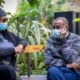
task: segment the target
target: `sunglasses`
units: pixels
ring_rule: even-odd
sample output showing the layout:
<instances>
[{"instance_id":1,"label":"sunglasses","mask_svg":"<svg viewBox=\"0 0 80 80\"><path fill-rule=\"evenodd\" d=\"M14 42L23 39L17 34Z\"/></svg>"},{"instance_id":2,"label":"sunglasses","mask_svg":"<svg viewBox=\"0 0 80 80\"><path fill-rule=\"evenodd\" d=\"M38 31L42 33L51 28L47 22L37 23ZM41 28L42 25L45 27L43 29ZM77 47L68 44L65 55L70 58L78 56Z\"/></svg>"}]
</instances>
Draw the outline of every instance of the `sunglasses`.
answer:
<instances>
[{"instance_id":1,"label":"sunglasses","mask_svg":"<svg viewBox=\"0 0 80 80\"><path fill-rule=\"evenodd\" d=\"M8 21L8 18L3 18L5 19L0 19L0 22L4 22Z\"/></svg>"}]
</instances>

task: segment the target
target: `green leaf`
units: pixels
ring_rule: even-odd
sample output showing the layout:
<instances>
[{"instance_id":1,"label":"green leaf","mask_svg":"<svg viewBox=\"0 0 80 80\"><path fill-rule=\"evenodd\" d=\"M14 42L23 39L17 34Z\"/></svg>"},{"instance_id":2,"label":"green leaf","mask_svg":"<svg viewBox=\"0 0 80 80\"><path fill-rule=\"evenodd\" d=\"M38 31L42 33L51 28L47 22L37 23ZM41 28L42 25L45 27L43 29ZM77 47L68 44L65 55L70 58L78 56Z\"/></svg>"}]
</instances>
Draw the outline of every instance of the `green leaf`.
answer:
<instances>
[{"instance_id":1,"label":"green leaf","mask_svg":"<svg viewBox=\"0 0 80 80\"><path fill-rule=\"evenodd\" d=\"M77 18L72 21L74 22L80 22L80 18Z\"/></svg>"},{"instance_id":2,"label":"green leaf","mask_svg":"<svg viewBox=\"0 0 80 80\"><path fill-rule=\"evenodd\" d=\"M40 62L38 69L39 68L40 69L44 67L44 62Z\"/></svg>"}]
</instances>

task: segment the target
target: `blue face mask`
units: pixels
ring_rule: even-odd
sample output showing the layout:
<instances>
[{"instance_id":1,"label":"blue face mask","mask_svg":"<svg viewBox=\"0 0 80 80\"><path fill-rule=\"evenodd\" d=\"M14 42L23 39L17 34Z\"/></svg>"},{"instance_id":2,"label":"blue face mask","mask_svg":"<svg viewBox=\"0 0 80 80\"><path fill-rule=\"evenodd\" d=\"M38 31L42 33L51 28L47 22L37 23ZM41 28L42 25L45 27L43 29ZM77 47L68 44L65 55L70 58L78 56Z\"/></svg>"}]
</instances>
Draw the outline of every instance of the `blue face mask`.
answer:
<instances>
[{"instance_id":1,"label":"blue face mask","mask_svg":"<svg viewBox=\"0 0 80 80\"><path fill-rule=\"evenodd\" d=\"M0 31L2 31L6 30L8 26L7 23L0 23Z\"/></svg>"},{"instance_id":2,"label":"blue face mask","mask_svg":"<svg viewBox=\"0 0 80 80\"><path fill-rule=\"evenodd\" d=\"M59 29L54 29L53 31L52 29L52 33L54 37L54 38L58 38L59 39L60 38L60 34L61 30Z\"/></svg>"}]
</instances>

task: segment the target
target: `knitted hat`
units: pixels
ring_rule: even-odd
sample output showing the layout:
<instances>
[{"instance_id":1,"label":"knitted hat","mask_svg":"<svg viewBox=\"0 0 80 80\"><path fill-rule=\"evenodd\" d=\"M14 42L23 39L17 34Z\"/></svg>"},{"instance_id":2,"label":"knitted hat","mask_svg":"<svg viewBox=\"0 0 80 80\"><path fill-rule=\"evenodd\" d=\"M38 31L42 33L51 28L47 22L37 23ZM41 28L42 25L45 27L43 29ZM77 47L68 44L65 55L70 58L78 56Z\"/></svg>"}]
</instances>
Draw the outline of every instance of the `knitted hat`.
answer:
<instances>
[{"instance_id":1,"label":"knitted hat","mask_svg":"<svg viewBox=\"0 0 80 80\"><path fill-rule=\"evenodd\" d=\"M0 8L0 18L2 18L3 16L7 16L6 15L5 11Z\"/></svg>"}]
</instances>

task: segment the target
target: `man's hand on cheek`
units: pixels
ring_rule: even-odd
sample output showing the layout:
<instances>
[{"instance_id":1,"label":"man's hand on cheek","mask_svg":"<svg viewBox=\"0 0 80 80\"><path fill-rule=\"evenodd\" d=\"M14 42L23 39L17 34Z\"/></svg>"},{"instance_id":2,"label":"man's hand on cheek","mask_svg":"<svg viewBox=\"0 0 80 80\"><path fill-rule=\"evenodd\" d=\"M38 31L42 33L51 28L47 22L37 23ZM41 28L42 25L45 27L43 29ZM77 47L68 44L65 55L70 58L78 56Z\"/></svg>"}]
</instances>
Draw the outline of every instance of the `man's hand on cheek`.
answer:
<instances>
[{"instance_id":1,"label":"man's hand on cheek","mask_svg":"<svg viewBox=\"0 0 80 80\"><path fill-rule=\"evenodd\" d=\"M66 38L65 37L67 33L67 32L66 28L62 28L64 29L61 29L60 37L62 38Z\"/></svg>"}]
</instances>

